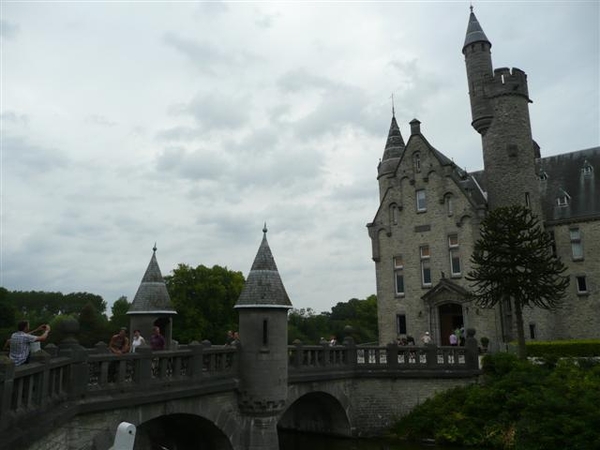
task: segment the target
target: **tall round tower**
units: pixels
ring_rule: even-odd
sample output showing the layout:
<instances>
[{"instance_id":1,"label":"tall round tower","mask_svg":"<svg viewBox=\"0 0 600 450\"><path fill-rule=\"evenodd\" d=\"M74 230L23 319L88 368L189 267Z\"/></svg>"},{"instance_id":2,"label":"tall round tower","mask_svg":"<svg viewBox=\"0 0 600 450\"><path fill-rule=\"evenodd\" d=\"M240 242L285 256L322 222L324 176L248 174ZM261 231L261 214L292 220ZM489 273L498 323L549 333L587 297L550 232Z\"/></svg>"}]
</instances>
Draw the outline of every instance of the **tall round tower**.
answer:
<instances>
[{"instance_id":1,"label":"tall round tower","mask_svg":"<svg viewBox=\"0 0 600 450\"><path fill-rule=\"evenodd\" d=\"M472 125L478 133L484 135L492 120L492 112L490 103L485 90L486 85L492 77L491 43L487 38L480 25L473 11L472 5L467 31L462 51L463 55L464 53L466 66L472 117Z\"/></svg>"},{"instance_id":2,"label":"tall round tower","mask_svg":"<svg viewBox=\"0 0 600 450\"><path fill-rule=\"evenodd\" d=\"M239 314L241 384L238 401L248 423L245 429L248 433L243 442L245 450L278 450L277 416L282 410L287 399L288 377L287 312L292 306L283 284L266 238L266 224L263 230L263 238L243 289L235 306Z\"/></svg>"},{"instance_id":3,"label":"tall round tower","mask_svg":"<svg viewBox=\"0 0 600 450\"><path fill-rule=\"evenodd\" d=\"M469 84L473 126L482 136L482 144L488 207L493 208L519 204L530 208L538 217L541 213L541 208L538 182L535 169L536 153L534 149L529 112L529 97L526 73L519 69L498 68L492 72L491 45L475 16L472 7L465 42L462 51L465 56Z\"/></svg>"}]
</instances>

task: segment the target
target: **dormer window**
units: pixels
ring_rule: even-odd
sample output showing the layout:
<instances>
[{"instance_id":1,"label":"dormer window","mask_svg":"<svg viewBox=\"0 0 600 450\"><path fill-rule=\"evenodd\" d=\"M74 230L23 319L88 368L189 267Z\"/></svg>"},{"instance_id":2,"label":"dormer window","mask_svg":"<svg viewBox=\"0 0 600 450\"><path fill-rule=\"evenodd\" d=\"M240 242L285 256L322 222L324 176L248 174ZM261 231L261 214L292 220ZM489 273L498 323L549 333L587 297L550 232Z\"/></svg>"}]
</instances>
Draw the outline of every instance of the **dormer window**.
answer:
<instances>
[{"instance_id":1,"label":"dormer window","mask_svg":"<svg viewBox=\"0 0 600 450\"><path fill-rule=\"evenodd\" d=\"M562 207L568 206L571 198L569 194L561 188L559 194L556 198L556 202L557 206Z\"/></svg>"},{"instance_id":2,"label":"dormer window","mask_svg":"<svg viewBox=\"0 0 600 450\"><path fill-rule=\"evenodd\" d=\"M543 170L541 170L538 176L539 180L542 181L547 181L548 179L548 174Z\"/></svg>"},{"instance_id":3,"label":"dormer window","mask_svg":"<svg viewBox=\"0 0 600 450\"><path fill-rule=\"evenodd\" d=\"M593 170L594 172L593 166L586 160L585 159L584 164L581 170L582 174L586 177L589 177L593 175Z\"/></svg>"}]
</instances>

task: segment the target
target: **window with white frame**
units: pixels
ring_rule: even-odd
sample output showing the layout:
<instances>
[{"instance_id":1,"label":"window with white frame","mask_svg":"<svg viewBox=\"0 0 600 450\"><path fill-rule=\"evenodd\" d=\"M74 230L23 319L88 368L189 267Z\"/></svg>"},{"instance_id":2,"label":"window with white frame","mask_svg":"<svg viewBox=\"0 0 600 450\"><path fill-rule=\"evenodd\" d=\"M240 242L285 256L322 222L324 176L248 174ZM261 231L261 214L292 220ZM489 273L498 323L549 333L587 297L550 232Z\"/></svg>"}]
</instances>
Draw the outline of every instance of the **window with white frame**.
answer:
<instances>
[{"instance_id":1,"label":"window with white frame","mask_svg":"<svg viewBox=\"0 0 600 450\"><path fill-rule=\"evenodd\" d=\"M583 250L581 238L581 233L579 228L570 228L569 231L571 245L572 255L572 260L582 260L584 255L583 254Z\"/></svg>"},{"instance_id":2,"label":"window with white frame","mask_svg":"<svg viewBox=\"0 0 600 450\"><path fill-rule=\"evenodd\" d=\"M422 212L426 211L427 207L426 206L426 199L425 190L417 190L416 193L416 202L417 212Z\"/></svg>"},{"instance_id":3,"label":"window with white frame","mask_svg":"<svg viewBox=\"0 0 600 450\"><path fill-rule=\"evenodd\" d=\"M557 249L556 244L554 231L553 230L549 230L548 233L550 240L550 245L551 255L555 257L557 256Z\"/></svg>"},{"instance_id":4,"label":"window with white frame","mask_svg":"<svg viewBox=\"0 0 600 450\"><path fill-rule=\"evenodd\" d=\"M461 275L461 265L459 247L458 234L452 234L448 236L448 240L449 254L450 262L451 276L456 277Z\"/></svg>"},{"instance_id":5,"label":"window with white frame","mask_svg":"<svg viewBox=\"0 0 600 450\"><path fill-rule=\"evenodd\" d=\"M394 270L395 288L395 292L397 296L403 296L405 292L404 289L404 284L403 261L402 256L394 256Z\"/></svg>"},{"instance_id":6,"label":"window with white frame","mask_svg":"<svg viewBox=\"0 0 600 450\"><path fill-rule=\"evenodd\" d=\"M422 286L431 286L432 282L431 277L430 254L430 250L428 245L421 245L420 248L420 257L422 281Z\"/></svg>"},{"instance_id":7,"label":"window with white frame","mask_svg":"<svg viewBox=\"0 0 600 450\"><path fill-rule=\"evenodd\" d=\"M577 293L580 294L584 294L588 293L587 281L585 275L576 276Z\"/></svg>"}]
</instances>

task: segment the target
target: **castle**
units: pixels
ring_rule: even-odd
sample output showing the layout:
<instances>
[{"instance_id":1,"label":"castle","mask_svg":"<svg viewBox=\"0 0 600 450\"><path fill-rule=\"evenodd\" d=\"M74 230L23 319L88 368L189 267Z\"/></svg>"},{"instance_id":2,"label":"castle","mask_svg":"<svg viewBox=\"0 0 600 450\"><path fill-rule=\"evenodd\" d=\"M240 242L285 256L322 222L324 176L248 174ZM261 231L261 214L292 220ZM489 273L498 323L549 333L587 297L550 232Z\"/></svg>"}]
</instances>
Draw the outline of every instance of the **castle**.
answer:
<instances>
[{"instance_id":1,"label":"castle","mask_svg":"<svg viewBox=\"0 0 600 450\"><path fill-rule=\"evenodd\" d=\"M379 342L384 343L395 341L400 335L418 337L428 330L435 344L449 345L448 337L457 327L476 328L478 338L489 337L491 349L505 348L506 343L516 338L514 318L509 303L484 310L467 299L471 284L464 278L471 269L470 259L475 241L479 238L481 221L489 209L515 204L527 205L539 218L554 241L553 250L564 263L571 281L566 298L556 310L524 308L525 338L533 340L588 338L600 338L600 181L594 170L600 170L600 147L542 158L531 132L527 75L518 68L492 68L491 45L471 8L471 12L462 51L465 59L473 128L481 135L484 171L467 173L427 141L416 118L410 122L410 136L406 144L393 114L384 152L378 167L379 206L372 222L367 225L372 244L372 258L375 262L378 304Z\"/></svg>"}]
</instances>

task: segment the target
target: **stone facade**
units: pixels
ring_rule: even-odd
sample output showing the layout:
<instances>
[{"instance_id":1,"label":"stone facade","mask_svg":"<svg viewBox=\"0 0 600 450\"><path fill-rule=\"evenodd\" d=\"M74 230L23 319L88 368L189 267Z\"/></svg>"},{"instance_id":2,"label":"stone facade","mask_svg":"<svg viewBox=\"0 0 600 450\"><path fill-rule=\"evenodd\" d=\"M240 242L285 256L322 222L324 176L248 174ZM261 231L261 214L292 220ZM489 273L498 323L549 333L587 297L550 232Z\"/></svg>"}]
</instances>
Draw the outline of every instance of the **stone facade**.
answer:
<instances>
[{"instance_id":1,"label":"stone facade","mask_svg":"<svg viewBox=\"0 0 600 450\"><path fill-rule=\"evenodd\" d=\"M401 337L412 337L417 341L428 330L436 344L449 345L448 336L457 327L476 328L478 338L489 337L491 350L505 348L506 342L514 338L514 318L506 304L484 310L465 300L471 284L464 277L471 270L470 259L475 241L479 238L480 222L489 208L522 203L541 218L546 229L554 235L557 254L567 266L571 282L566 299L556 311L526 308L523 312L527 339L600 338L600 293L597 284L600 266L600 183L594 170L600 170L600 147L541 159L539 147L532 137L528 106L529 100L527 75L519 69L492 69L491 45L472 10L463 51L467 68L473 127L481 135L485 170L468 174L429 143L421 132L420 122L415 119L410 123L411 133L406 145L393 116L382 160L377 168L381 204L368 227L376 273L378 304L379 338L381 345Z\"/></svg>"}]
</instances>

